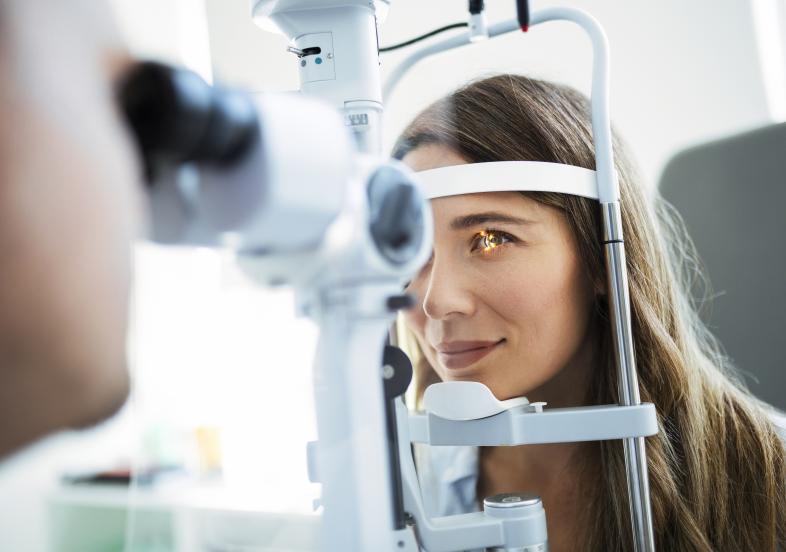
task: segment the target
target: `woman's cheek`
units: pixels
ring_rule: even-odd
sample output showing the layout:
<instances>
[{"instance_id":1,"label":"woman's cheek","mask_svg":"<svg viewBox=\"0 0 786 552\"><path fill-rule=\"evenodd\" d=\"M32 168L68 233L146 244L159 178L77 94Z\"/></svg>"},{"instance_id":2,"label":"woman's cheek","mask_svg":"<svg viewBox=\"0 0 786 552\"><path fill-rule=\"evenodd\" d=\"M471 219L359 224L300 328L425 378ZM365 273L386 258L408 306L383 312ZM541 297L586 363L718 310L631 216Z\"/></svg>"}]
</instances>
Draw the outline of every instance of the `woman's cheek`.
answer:
<instances>
[{"instance_id":1,"label":"woman's cheek","mask_svg":"<svg viewBox=\"0 0 786 552\"><path fill-rule=\"evenodd\" d=\"M535 323L531 329L530 343L537 353L544 368L555 375L570 362L581 346L586 334L591 303L583 278L578 268L567 263L556 267L549 282L543 280L537 287L538 291L532 295L531 302L528 307Z\"/></svg>"}]
</instances>

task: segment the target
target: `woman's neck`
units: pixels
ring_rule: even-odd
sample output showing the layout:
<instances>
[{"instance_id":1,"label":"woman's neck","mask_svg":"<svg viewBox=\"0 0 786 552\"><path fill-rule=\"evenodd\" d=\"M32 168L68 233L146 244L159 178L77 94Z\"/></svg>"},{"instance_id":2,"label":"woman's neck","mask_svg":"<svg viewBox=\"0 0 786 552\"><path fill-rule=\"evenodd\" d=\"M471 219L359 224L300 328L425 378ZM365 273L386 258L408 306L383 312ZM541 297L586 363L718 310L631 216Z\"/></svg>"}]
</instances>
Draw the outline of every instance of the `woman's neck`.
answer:
<instances>
[{"instance_id":1,"label":"woman's neck","mask_svg":"<svg viewBox=\"0 0 786 552\"><path fill-rule=\"evenodd\" d=\"M596 443L582 442L501 447L481 447L480 452L478 487L478 500L481 505L484 497L507 492L533 492L541 497L546 513L552 551L581 549L576 539L583 533L582 514L585 509L584 490L590 488L589 468L597 466L598 448ZM547 408L584 406L588 403L590 384L596 365L595 333L589 330L582 344L567 365L553 378L538 388L527 393L530 402L541 401L547 402Z\"/></svg>"},{"instance_id":2,"label":"woman's neck","mask_svg":"<svg viewBox=\"0 0 786 552\"><path fill-rule=\"evenodd\" d=\"M546 513L548 533L552 552L581 549L581 536L586 531L583 520L586 509L586 491L589 487L587 468L593 464L597 449L595 443L563 443L559 444L530 445L513 447L481 447L479 460L480 470L477 489L478 502L482 509L483 498L497 494L511 492L531 492L541 497Z\"/></svg>"}]
</instances>

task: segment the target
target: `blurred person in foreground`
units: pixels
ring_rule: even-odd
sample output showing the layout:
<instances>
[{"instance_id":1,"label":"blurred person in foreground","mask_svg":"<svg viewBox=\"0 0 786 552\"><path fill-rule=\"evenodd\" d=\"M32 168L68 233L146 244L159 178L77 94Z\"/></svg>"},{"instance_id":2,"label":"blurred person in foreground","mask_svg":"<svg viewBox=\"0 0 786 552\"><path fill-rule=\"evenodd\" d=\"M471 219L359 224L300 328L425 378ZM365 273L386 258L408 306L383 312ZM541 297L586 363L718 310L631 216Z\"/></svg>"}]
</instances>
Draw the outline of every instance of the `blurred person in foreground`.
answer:
<instances>
[{"instance_id":1,"label":"blurred person in foreground","mask_svg":"<svg viewBox=\"0 0 786 552\"><path fill-rule=\"evenodd\" d=\"M139 221L138 168L134 152L114 102L113 82L130 63L106 4L81 0L0 0L0 459L52 431L89 426L112 415L124 404L129 390L126 348L131 268L131 245Z\"/></svg>"}]
</instances>

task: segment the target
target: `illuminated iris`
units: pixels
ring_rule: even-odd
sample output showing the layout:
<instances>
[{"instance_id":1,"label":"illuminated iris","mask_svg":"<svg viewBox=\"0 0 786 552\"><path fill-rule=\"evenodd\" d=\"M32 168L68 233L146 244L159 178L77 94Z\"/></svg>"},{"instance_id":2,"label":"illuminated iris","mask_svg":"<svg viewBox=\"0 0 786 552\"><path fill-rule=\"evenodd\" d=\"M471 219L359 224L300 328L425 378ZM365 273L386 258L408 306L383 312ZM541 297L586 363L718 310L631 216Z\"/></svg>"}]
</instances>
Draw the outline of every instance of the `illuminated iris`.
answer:
<instances>
[{"instance_id":1,"label":"illuminated iris","mask_svg":"<svg viewBox=\"0 0 786 552\"><path fill-rule=\"evenodd\" d=\"M484 230L478 233L475 239L475 246L480 249L482 253L489 253L511 241L507 234L503 232L496 232L492 230Z\"/></svg>"},{"instance_id":2,"label":"illuminated iris","mask_svg":"<svg viewBox=\"0 0 786 552\"><path fill-rule=\"evenodd\" d=\"M482 248L483 252L488 252L498 247L502 246L505 242L505 236L491 231L481 231L479 234L479 246Z\"/></svg>"}]
</instances>

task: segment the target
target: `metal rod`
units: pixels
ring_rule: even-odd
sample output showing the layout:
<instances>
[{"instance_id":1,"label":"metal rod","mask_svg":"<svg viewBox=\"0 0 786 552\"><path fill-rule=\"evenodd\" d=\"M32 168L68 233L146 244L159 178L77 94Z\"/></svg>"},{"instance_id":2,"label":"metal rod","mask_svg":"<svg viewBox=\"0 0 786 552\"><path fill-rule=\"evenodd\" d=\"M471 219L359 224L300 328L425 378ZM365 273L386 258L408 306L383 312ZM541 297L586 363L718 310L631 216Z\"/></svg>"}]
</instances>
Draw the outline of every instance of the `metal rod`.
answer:
<instances>
[{"instance_id":1,"label":"metal rod","mask_svg":"<svg viewBox=\"0 0 786 552\"><path fill-rule=\"evenodd\" d=\"M627 406L640 404L640 400L631 326L630 307L624 244L622 238L619 202L603 205L604 233L607 271L609 278L609 306L615 355L617 362L619 385L620 403ZM649 552L655 550L649 489L646 452L644 438L624 439L624 448L634 548L637 552Z\"/></svg>"}]
</instances>

